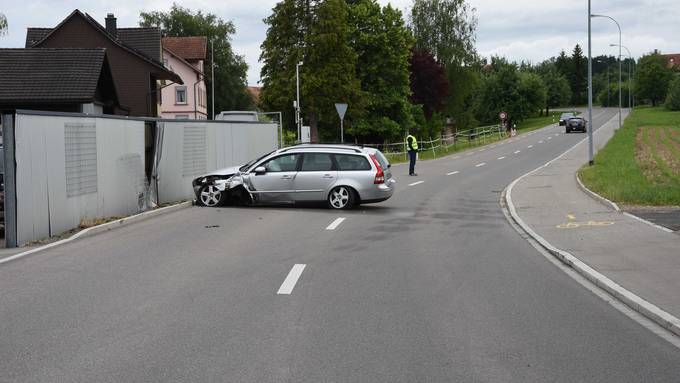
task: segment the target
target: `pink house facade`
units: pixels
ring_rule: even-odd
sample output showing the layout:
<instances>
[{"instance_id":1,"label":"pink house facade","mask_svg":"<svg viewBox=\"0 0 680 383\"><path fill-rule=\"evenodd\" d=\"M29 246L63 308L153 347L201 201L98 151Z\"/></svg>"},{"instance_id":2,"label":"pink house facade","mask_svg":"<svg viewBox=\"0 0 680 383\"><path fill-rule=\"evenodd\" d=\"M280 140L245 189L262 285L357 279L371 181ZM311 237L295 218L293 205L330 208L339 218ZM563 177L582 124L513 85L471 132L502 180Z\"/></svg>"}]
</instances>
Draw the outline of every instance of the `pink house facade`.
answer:
<instances>
[{"instance_id":1,"label":"pink house facade","mask_svg":"<svg viewBox=\"0 0 680 383\"><path fill-rule=\"evenodd\" d=\"M206 37L163 37L162 41L164 65L180 76L184 83L183 85L174 83L166 84L161 91L160 116L167 119L207 119L207 93L204 78L204 61L206 57L207 41Z\"/></svg>"}]
</instances>

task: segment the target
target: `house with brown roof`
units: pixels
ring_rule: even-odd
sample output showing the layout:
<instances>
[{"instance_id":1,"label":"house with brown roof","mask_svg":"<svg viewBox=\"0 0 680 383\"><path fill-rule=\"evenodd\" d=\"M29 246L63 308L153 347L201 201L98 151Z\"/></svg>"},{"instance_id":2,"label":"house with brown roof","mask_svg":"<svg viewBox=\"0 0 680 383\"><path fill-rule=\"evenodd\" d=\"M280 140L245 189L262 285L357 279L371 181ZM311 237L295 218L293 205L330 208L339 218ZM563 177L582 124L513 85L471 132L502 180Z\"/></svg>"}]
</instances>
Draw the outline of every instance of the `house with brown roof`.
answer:
<instances>
[{"instance_id":1,"label":"house with brown roof","mask_svg":"<svg viewBox=\"0 0 680 383\"><path fill-rule=\"evenodd\" d=\"M163 59L164 65L182 78L184 84L170 84L162 88L161 107L161 114L163 118L178 119L207 119L207 93L204 78L204 63L207 53L207 38L203 36L193 36L189 37L162 37Z\"/></svg>"},{"instance_id":2,"label":"house with brown roof","mask_svg":"<svg viewBox=\"0 0 680 383\"><path fill-rule=\"evenodd\" d=\"M182 84L180 76L163 66L159 28L117 28L116 18L109 13L105 21L106 28L88 15L76 9L55 28L28 28L26 40L26 48L106 48L106 54L121 106L128 110L130 116L140 116L155 117L159 115L159 88L162 80Z\"/></svg>"},{"instance_id":3,"label":"house with brown roof","mask_svg":"<svg viewBox=\"0 0 680 383\"><path fill-rule=\"evenodd\" d=\"M667 61L667 67L672 69L679 70L680 70L680 54L662 54L664 55L660 55Z\"/></svg>"},{"instance_id":4,"label":"house with brown roof","mask_svg":"<svg viewBox=\"0 0 680 383\"><path fill-rule=\"evenodd\" d=\"M66 48L14 49L0 49L0 110L9 111L20 109L81 113L108 114L126 114L129 113L120 106L105 48Z\"/></svg>"}]
</instances>

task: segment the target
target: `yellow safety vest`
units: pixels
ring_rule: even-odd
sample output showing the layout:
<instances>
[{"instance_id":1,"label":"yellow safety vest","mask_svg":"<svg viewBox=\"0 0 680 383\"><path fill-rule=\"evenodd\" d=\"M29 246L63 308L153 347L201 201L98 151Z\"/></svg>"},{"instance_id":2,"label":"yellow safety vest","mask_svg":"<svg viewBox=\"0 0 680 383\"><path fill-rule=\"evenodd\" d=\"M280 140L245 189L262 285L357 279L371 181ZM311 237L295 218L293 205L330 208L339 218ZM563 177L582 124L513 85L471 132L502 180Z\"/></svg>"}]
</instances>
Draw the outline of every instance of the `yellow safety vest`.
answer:
<instances>
[{"instance_id":1,"label":"yellow safety vest","mask_svg":"<svg viewBox=\"0 0 680 383\"><path fill-rule=\"evenodd\" d=\"M406 142L407 150L410 150L408 143L409 138L412 138L413 143L412 145L413 149L417 150L418 148L418 144L417 140L414 136L410 135L409 134L406 138Z\"/></svg>"}]
</instances>

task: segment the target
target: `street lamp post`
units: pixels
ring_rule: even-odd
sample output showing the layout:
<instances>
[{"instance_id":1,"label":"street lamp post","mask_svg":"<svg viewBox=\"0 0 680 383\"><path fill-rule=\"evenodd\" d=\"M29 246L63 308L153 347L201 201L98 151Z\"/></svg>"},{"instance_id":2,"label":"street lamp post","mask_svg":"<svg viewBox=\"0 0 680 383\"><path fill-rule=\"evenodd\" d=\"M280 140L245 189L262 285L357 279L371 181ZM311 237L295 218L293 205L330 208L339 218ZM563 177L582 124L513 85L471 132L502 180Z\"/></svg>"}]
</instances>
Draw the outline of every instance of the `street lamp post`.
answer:
<instances>
[{"instance_id":1,"label":"street lamp post","mask_svg":"<svg viewBox=\"0 0 680 383\"><path fill-rule=\"evenodd\" d=\"M589 166L594 164L593 155L593 140L592 117L592 58L591 25L591 21L592 17L591 12L591 0L588 0L588 123L587 121L588 129Z\"/></svg>"},{"instance_id":2,"label":"street lamp post","mask_svg":"<svg viewBox=\"0 0 680 383\"><path fill-rule=\"evenodd\" d=\"M214 120L215 116L215 105L214 107L215 101L214 90L215 86L214 77L215 66L214 57L214 41L215 40L211 39L211 94L212 114L212 118L210 118Z\"/></svg>"},{"instance_id":3,"label":"street lamp post","mask_svg":"<svg viewBox=\"0 0 680 383\"><path fill-rule=\"evenodd\" d=\"M299 67L303 65L302 60L296 64L296 91L297 95L296 100L296 121L298 133L298 141L302 140L301 139L301 120L300 90Z\"/></svg>"},{"instance_id":4,"label":"street lamp post","mask_svg":"<svg viewBox=\"0 0 680 383\"><path fill-rule=\"evenodd\" d=\"M616 25L619 31L619 71L619 129L622 125L622 117L621 113L622 105L622 96L621 89L622 85L621 72L621 35L622 35L620 26L618 22L613 18L609 16L605 15L595 14L591 14L590 17L592 18L599 17L603 18L607 18L613 21ZM590 37L590 32L589 35Z\"/></svg>"},{"instance_id":5,"label":"street lamp post","mask_svg":"<svg viewBox=\"0 0 680 383\"><path fill-rule=\"evenodd\" d=\"M628 53L629 62L628 63L628 77L629 81L628 94L629 98L628 103L629 109L632 110L632 82L631 61L633 61L633 58L631 53L629 49L625 46L621 46L618 48L625 48ZM610 44L610 48L611 47L617 46L617 44Z\"/></svg>"}]
</instances>

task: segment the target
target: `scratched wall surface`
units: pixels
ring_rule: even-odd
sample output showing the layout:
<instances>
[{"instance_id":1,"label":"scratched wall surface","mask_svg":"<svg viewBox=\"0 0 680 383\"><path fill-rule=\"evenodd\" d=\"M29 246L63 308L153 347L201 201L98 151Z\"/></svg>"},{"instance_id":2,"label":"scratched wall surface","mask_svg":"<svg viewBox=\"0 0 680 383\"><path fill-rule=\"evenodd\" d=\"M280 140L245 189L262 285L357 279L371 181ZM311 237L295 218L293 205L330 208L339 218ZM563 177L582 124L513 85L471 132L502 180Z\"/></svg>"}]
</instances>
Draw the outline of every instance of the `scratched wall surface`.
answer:
<instances>
[{"instance_id":1,"label":"scratched wall surface","mask_svg":"<svg viewBox=\"0 0 680 383\"><path fill-rule=\"evenodd\" d=\"M129 215L143 210L146 206L148 187L144 174L144 122L121 119L105 119L92 117L28 115L17 114L16 131L17 241L19 245L59 234L80 226L81 220Z\"/></svg>"}]
</instances>

